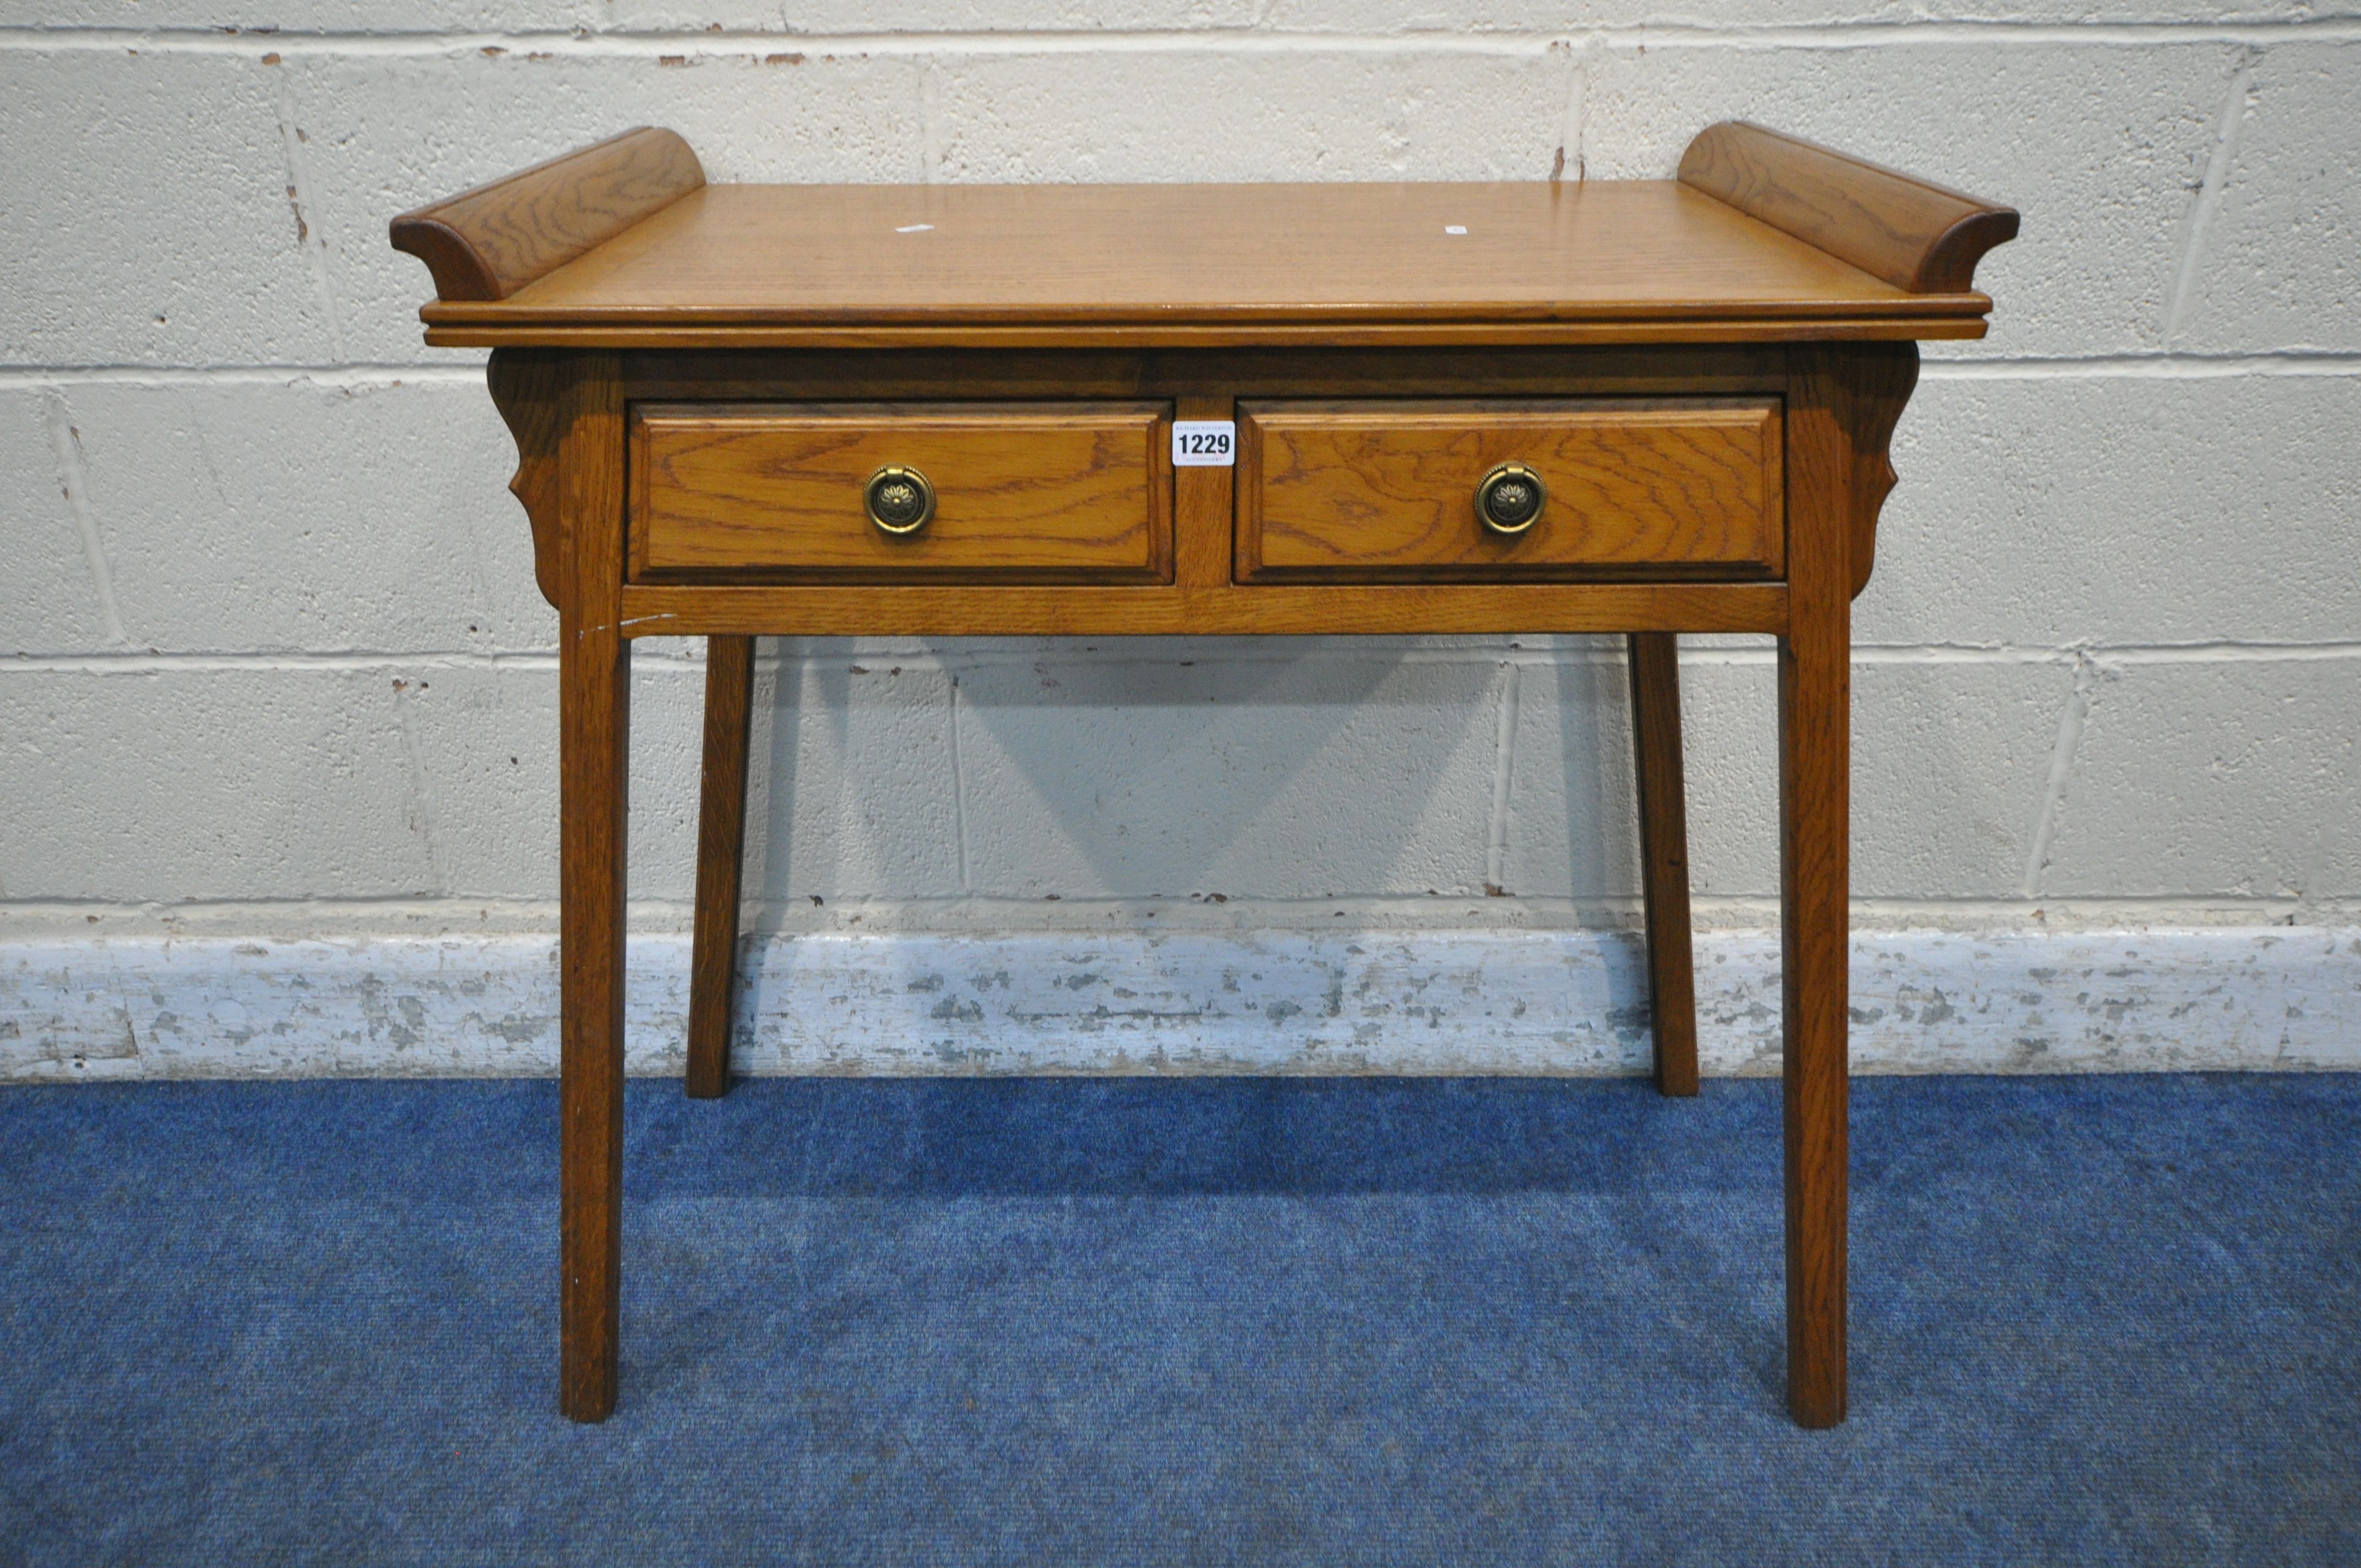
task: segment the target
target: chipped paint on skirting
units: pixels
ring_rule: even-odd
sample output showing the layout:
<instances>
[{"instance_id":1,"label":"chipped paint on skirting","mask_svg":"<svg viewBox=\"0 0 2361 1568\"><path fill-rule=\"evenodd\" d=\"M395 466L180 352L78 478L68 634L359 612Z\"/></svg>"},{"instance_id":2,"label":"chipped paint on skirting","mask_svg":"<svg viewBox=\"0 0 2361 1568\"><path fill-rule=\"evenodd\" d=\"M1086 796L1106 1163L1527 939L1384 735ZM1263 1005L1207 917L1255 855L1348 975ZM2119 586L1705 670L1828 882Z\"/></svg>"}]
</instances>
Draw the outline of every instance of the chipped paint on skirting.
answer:
<instances>
[{"instance_id":1,"label":"chipped paint on skirting","mask_svg":"<svg viewBox=\"0 0 2361 1568\"><path fill-rule=\"evenodd\" d=\"M752 944L741 988L737 1059L746 1072L836 1074L1210 1073L1616 1074L1643 1070L1648 1050L1639 940L1626 933L1497 931L810 936ZM555 946L544 936L277 942L175 938L0 944L0 1078L22 1080L116 1078L539 1075L557 1060ZM1975 935L1931 931L1857 934L1853 943L1852 1061L1863 1072L2361 1069L2361 928L2275 927ZM1701 1051L1708 1074L1775 1073L1780 1009L1775 935L1703 931L1696 937ZM685 937L634 938L629 963L628 1056L633 1072L674 1073L681 1064L688 950Z\"/></svg>"}]
</instances>

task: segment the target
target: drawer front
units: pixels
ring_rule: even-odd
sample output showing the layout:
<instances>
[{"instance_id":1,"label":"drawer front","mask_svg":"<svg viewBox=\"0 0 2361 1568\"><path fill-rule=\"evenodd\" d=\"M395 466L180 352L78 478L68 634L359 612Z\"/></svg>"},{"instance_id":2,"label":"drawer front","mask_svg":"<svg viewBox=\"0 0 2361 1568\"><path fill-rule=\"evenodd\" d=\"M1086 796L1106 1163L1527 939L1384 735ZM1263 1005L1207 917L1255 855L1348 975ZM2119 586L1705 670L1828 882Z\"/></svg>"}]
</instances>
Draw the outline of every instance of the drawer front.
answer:
<instances>
[{"instance_id":1,"label":"drawer front","mask_svg":"<svg viewBox=\"0 0 2361 1568\"><path fill-rule=\"evenodd\" d=\"M1235 573L1241 582L1772 578L1784 573L1781 403L1773 398L1384 402L1378 400L1242 403ZM1546 496L1538 517L1513 535L1493 531L1478 515L1477 487L1502 464L1522 465L1540 478Z\"/></svg>"},{"instance_id":2,"label":"drawer front","mask_svg":"<svg viewBox=\"0 0 2361 1568\"><path fill-rule=\"evenodd\" d=\"M629 571L633 581L922 582L1154 582L1170 580L1171 552L1169 405L1154 403L826 405L645 403L633 405L630 424ZM933 489L933 513L910 532L890 532L870 515L870 481L888 466L916 470Z\"/></svg>"}]
</instances>

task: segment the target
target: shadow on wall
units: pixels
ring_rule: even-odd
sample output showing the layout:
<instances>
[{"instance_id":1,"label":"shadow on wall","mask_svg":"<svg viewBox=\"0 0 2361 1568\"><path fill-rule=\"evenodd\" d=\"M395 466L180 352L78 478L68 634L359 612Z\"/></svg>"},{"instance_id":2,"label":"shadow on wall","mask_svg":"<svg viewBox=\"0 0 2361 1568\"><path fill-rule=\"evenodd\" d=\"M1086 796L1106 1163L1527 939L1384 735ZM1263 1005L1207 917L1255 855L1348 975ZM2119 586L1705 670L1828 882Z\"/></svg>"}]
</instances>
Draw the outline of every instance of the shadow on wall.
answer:
<instances>
[{"instance_id":1,"label":"shadow on wall","mask_svg":"<svg viewBox=\"0 0 2361 1568\"><path fill-rule=\"evenodd\" d=\"M1558 726L1568 879L1565 886L1510 887L1506 891L1529 895L1587 898L1637 895L1639 862L1636 784L1628 666L1606 655L1600 644L1586 640L1559 639L1556 655L1547 668L1556 685L1553 696ZM1542 672L1521 672L1526 682Z\"/></svg>"},{"instance_id":2,"label":"shadow on wall","mask_svg":"<svg viewBox=\"0 0 2361 1568\"><path fill-rule=\"evenodd\" d=\"M1630 896L1636 857L1625 680L1619 644L1568 639L1557 652L1506 662L1492 652L1339 641L1312 647L1159 640L1134 650L1096 645L1034 653L956 642L904 663L891 654L809 655L791 642L776 674L758 676L754 773L750 782L749 887L777 902L832 891L851 896L1051 898L1478 896L1497 882L1511 803L1518 685L1560 707L1563 787L1537 790L1536 810L1564 811L1573 873L1529 892L1549 896Z\"/></svg>"}]
</instances>

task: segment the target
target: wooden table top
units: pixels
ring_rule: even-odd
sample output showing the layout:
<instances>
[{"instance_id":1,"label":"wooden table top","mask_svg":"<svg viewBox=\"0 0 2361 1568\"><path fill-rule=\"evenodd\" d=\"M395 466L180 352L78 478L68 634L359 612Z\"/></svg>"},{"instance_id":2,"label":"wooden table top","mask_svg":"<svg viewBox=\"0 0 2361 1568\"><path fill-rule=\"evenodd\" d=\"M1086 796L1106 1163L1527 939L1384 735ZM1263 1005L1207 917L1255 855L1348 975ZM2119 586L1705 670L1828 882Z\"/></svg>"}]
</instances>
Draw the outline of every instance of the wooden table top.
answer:
<instances>
[{"instance_id":1,"label":"wooden table top","mask_svg":"<svg viewBox=\"0 0 2361 1568\"><path fill-rule=\"evenodd\" d=\"M1542 342L1981 336L1990 300L1971 288L1972 259L2015 214L1754 127L1717 127L1694 143L1679 180L1589 182L1066 185L707 185L693 154L670 132L637 131L395 221L396 243L437 261L442 297L421 313L438 345L648 345L1096 343L1134 346L1400 341ZM1972 238L1966 267L1945 259Z\"/></svg>"}]
</instances>

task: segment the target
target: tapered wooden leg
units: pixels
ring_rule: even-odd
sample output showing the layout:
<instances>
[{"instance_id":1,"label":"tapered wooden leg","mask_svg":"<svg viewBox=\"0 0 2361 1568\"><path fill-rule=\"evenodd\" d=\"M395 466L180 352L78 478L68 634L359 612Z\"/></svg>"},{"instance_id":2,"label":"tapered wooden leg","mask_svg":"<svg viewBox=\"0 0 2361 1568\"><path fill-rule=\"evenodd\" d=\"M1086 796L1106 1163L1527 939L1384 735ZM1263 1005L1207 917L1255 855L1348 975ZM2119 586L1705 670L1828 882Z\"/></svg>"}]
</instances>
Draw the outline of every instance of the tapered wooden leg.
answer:
<instances>
[{"instance_id":1,"label":"tapered wooden leg","mask_svg":"<svg viewBox=\"0 0 2361 1568\"><path fill-rule=\"evenodd\" d=\"M559 485L566 525L565 600L561 612L561 1409L575 1420L602 1420L615 1404L618 1366L621 1199L629 644L621 638L618 605L621 571L621 405L618 367L610 356L580 356L570 387Z\"/></svg>"},{"instance_id":2,"label":"tapered wooden leg","mask_svg":"<svg viewBox=\"0 0 2361 1568\"><path fill-rule=\"evenodd\" d=\"M1800 628L1781 644L1779 674L1784 1042L1783 1066L1789 1399L1794 1419L1806 1427L1835 1426L1846 1413L1848 1139L1848 890L1849 650L1842 631Z\"/></svg>"},{"instance_id":3,"label":"tapered wooden leg","mask_svg":"<svg viewBox=\"0 0 2361 1568\"><path fill-rule=\"evenodd\" d=\"M1638 632L1628 636L1633 717L1655 1085L1668 1096L1694 1096L1698 1088L1676 633Z\"/></svg>"},{"instance_id":4,"label":"tapered wooden leg","mask_svg":"<svg viewBox=\"0 0 2361 1568\"><path fill-rule=\"evenodd\" d=\"M738 945L754 641L751 636L715 636L708 638L704 727L704 753L699 824L686 1093L694 1098L720 1098L729 1089L736 952Z\"/></svg>"},{"instance_id":5,"label":"tapered wooden leg","mask_svg":"<svg viewBox=\"0 0 2361 1568\"><path fill-rule=\"evenodd\" d=\"M622 1142L624 890L629 645L615 635L574 630L562 652L562 1401L566 1414L580 1421L604 1419L615 1403Z\"/></svg>"},{"instance_id":6,"label":"tapered wooden leg","mask_svg":"<svg viewBox=\"0 0 2361 1568\"><path fill-rule=\"evenodd\" d=\"M1828 1428L1844 1420L1847 1406L1850 638L1850 598L1864 578L1877 509L1893 479L1885 456L1888 438L1915 379L1916 358L1912 345L1815 346L1793 352L1787 412L1789 629L1778 646L1784 997L1783 1091L1789 1407L1799 1425Z\"/></svg>"}]
</instances>

